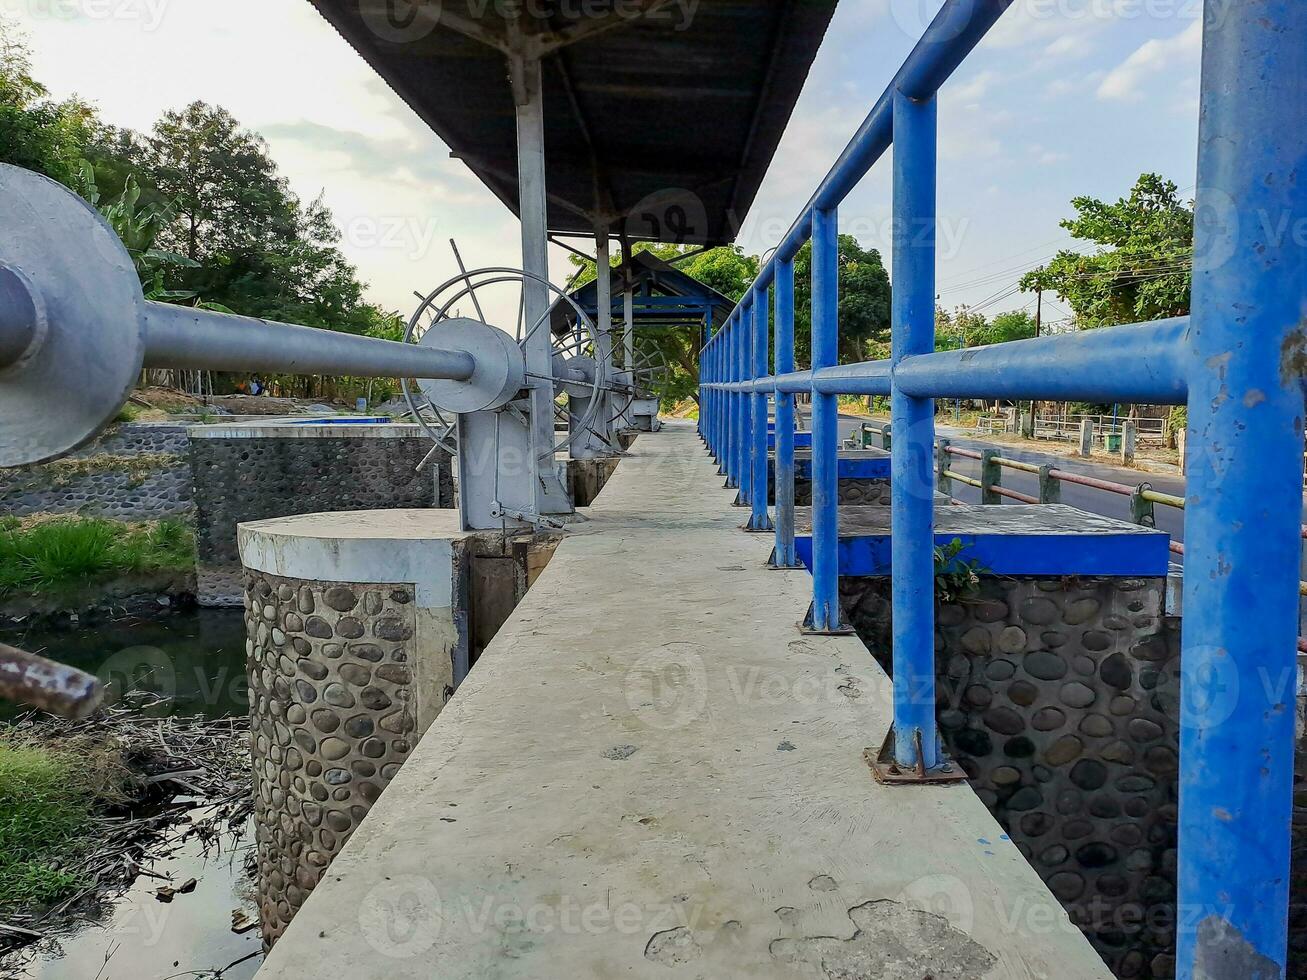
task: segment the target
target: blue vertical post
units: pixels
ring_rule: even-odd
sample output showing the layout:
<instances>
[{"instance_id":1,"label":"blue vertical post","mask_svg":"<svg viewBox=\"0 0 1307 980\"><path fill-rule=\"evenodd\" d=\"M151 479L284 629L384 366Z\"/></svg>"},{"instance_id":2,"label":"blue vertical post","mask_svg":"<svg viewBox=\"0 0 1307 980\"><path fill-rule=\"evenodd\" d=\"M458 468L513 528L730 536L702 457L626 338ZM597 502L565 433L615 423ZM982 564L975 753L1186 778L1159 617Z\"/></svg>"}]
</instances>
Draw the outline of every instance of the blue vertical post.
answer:
<instances>
[{"instance_id":1,"label":"blue vertical post","mask_svg":"<svg viewBox=\"0 0 1307 980\"><path fill-rule=\"evenodd\" d=\"M700 371L701 378L700 397L700 430L708 450L711 454L713 450L713 421L712 410L714 390L709 386L714 383L715 346L710 338L702 351Z\"/></svg>"},{"instance_id":2,"label":"blue vertical post","mask_svg":"<svg viewBox=\"0 0 1307 980\"><path fill-rule=\"evenodd\" d=\"M720 459L720 421L721 391L715 387L712 391L711 410L712 436L712 450L714 459ZM719 384L722 380L721 361L721 355L722 347L720 331L714 339L712 368L714 382Z\"/></svg>"},{"instance_id":3,"label":"blue vertical post","mask_svg":"<svg viewBox=\"0 0 1307 980\"><path fill-rule=\"evenodd\" d=\"M813 603L804 624L804 631L818 633L849 633L843 619L839 598L838 549L838 413L836 396L814 391L812 397L812 471ZM815 371L838 363L838 249L837 212L832 209L814 209L812 216L812 367Z\"/></svg>"},{"instance_id":4,"label":"blue vertical post","mask_svg":"<svg viewBox=\"0 0 1307 980\"><path fill-rule=\"evenodd\" d=\"M750 462L751 467L749 493L751 513L745 529L752 532L770 532L774 528L768 510L768 480L769 462L767 425L769 397L766 392L754 392L748 397L751 403ZM769 375L769 318L768 289L755 287L752 291L752 316L748 322L750 326L752 358L750 377L755 380Z\"/></svg>"},{"instance_id":5,"label":"blue vertical post","mask_svg":"<svg viewBox=\"0 0 1307 980\"><path fill-rule=\"evenodd\" d=\"M933 538L934 477L933 450L933 399L908 397L891 383L892 438L891 442L892 610L895 760L901 767L934 769L939 764L935 713L934 543ZM893 271L891 363L934 350L937 102L934 97L917 101L896 90L893 105Z\"/></svg>"},{"instance_id":6,"label":"blue vertical post","mask_svg":"<svg viewBox=\"0 0 1307 980\"><path fill-rule=\"evenodd\" d=\"M707 389L702 386L708 382L708 345L712 340L712 332L708 324L704 319L702 341L699 345L699 420L694 426L703 442L707 447L708 435L707 403L708 399Z\"/></svg>"},{"instance_id":7,"label":"blue vertical post","mask_svg":"<svg viewBox=\"0 0 1307 980\"><path fill-rule=\"evenodd\" d=\"M727 398L725 390L717 389L714 398L714 417L715 427L714 456L718 464L718 476L725 476L726 472L725 440L726 434L726 412ZM726 380L727 362L727 340L729 325L729 319L719 330L715 340L716 354L715 376L718 384L724 384Z\"/></svg>"},{"instance_id":8,"label":"blue vertical post","mask_svg":"<svg viewBox=\"0 0 1307 980\"><path fill-rule=\"evenodd\" d=\"M1250 0L1207 7L1204 39L1190 340L1191 348L1181 699L1178 979L1285 976L1292 806L1298 593L1303 463L1303 379L1307 346L1307 247L1287 229L1307 227L1307 5L1300 0Z\"/></svg>"},{"instance_id":9,"label":"blue vertical post","mask_svg":"<svg viewBox=\"0 0 1307 980\"><path fill-rule=\"evenodd\" d=\"M717 434L714 454L718 463L718 475L725 476L725 451L727 398L724 389L719 389L716 394L715 410ZM718 360L716 373L718 384L726 383L727 366L727 333L729 326L729 321L718 331L717 340Z\"/></svg>"},{"instance_id":10,"label":"blue vertical post","mask_svg":"<svg viewBox=\"0 0 1307 980\"><path fill-rule=\"evenodd\" d=\"M738 488L737 450L738 438L738 394L733 390L727 392L727 434L725 446L725 465L726 480L724 486L729 489ZM738 381L738 315L730 319L726 341L727 355L726 379L728 383Z\"/></svg>"},{"instance_id":11,"label":"blue vertical post","mask_svg":"<svg viewBox=\"0 0 1307 980\"><path fill-rule=\"evenodd\" d=\"M794 414L794 394L777 391L776 395L775 424L775 547L769 563L770 567L781 569L801 568L803 564L798 561L795 546L794 509L795 505ZM775 268L774 347L775 375L794 372L794 262L777 254Z\"/></svg>"},{"instance_id":12,"label":"blue vertical post","mask_svg":"<svg viewBox=\"0 0 1307 980\"><path fill-rule=\"evenodd\" d=\"M751 465L752 448L751 439L752 420L751 397L742 391L738 396L739 406L739 436L737 465L739 491L734 505L741 507L751 507L752 470ZM752 367L752 332L751 305L752 293L748 291L740 302L740 315L737 327L739 347L740 368L738 380L743 381L749 378Z\"/></svg>"}]
</instances>

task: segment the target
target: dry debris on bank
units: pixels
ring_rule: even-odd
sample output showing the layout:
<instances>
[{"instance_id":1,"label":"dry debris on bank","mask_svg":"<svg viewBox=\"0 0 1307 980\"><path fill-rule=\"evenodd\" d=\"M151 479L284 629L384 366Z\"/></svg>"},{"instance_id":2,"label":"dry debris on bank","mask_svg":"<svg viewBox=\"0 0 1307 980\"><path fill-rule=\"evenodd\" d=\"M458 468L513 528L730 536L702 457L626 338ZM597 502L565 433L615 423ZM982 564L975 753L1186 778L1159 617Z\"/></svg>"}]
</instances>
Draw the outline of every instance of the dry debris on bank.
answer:
<instances>
[{"instance_id":1,"label":"dry debris on bank","mask_svg":"<svg viewBox=\"0 0 1307 980\"><path fill-rule=\"evenodd\" d=\"M76 877L75 891L45 908L13 907L0 895L0 955L95 920L104 908L142 875L156 876L149 865L196 838L206 851L240 848L253 805L248 744L248 718L141 717L151 707L149 695L101 711L85 721L68 721L34 711L0 727L0 740L10 746L73 750L91 764L119 770L104 785L115 787L95 802L90 830L72 846L58 870Z\"/></svg>"}]
</instances>

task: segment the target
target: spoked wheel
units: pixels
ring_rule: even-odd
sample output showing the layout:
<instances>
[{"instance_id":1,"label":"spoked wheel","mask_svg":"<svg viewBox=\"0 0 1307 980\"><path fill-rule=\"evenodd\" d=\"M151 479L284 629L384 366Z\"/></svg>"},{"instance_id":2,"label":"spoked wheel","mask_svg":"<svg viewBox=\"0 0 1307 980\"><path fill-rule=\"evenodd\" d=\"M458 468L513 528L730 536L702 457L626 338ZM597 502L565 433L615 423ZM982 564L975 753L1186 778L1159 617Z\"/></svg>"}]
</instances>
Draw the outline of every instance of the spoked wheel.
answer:
<instances>
[{"instance_id":1,"label":"spoked wheel","mask_svg":"<svg viewBox=\"0 0 1307 980\"><path fill-rule=\"evenodd\" d=\"M493 290L518 289L516 333L508 334L524 352L537 330L548 329L549 310L528 327L524 325L525 293L527 283L538 283L572 307L578 321L574 332L561 343L555 339L549 375L526 374L527 387L550 384L555 392L564 391L589 400L589 406L566 437L553 446L553 453L567 448L583 432L594 427L601 400L598 395L610 385L608 366L591 357L587 365L580 351L598 349L596 326L580 306L557 286L525 270L509 267L490 267L462 273L446 281L426 295L418 294L422 301L407 324L403 341L417 344L434 331L433 340L444 330L455 336L470 322L482 327L490 325L482 302L491 300ZM401 379L403 394L416 420L431 439L448 450L457 451L452 439L455 412L467 410L433 394L436 384ZM471 302L476 317L459 316L458 303ZM512 403L499 410L515 411Z\"/></svg>"},{"instance_id":2,"label":"spoked wheel","mask_svg":"<svg viewBox=\"0 0 1307 980\"><path fill-rule=\"evenodd\" d=\"M665 397L670 376L670 370L664 354L658 348L646 346L635 348L634 363L629 371L631 379L629 384L619 384L614 387L613 414L609 420L610 424L622 418L637 400L655 398L662 401Z\"/></svg>"}]
</instances>

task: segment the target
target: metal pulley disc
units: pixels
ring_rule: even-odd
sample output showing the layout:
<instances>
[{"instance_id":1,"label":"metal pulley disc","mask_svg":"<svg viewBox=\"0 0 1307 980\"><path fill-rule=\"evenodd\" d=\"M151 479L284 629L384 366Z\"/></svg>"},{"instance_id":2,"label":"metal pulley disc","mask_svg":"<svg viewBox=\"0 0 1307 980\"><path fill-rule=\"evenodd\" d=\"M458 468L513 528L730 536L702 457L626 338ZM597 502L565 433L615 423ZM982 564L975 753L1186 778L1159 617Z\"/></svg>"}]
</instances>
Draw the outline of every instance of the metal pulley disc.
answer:
<instances>
[{"instance_id":1,"label":"metal pulley disc","mask_svg":"<svg viewBox=\"0 0 1307 980\"><path fill-rule=\"evenodd\" d=\"M131 257L113 229L94 208L67 188L43 176L0 163L0 321L30 321L33 339L19 359L0 369L0 467L39 463L62 456L87 443L117 415L137 380L144 358L143 295Z\"/></svg>"},{"instance_id":2,"label":"metal pulley disc","mask_svg":"<svg viewBox=\"0 0 1307 980\"><path fill-rule=\"evenodd\" d=\"M466 381L415 379L424 396L437 408L454 413L469 413L496 409L511 401L525 386L525 356L512 336L479 320L463 317L439 320L439 328L425 331L418 345L466 351L472 355L476 365L473 375Z\"/></svg>"},{"instance_id":3,"label":"metal pulley disc","mask_svg":"<svg viewBox=\"0 0 1307 980\"><path fill-rule=\"evenodd\" d=\"M570 356L560 355L555 357L555 367L554 372L556 390L572 398L589 399L595 396L596 361L591 357L579 354Z\"/></svg>"}]
</instances>

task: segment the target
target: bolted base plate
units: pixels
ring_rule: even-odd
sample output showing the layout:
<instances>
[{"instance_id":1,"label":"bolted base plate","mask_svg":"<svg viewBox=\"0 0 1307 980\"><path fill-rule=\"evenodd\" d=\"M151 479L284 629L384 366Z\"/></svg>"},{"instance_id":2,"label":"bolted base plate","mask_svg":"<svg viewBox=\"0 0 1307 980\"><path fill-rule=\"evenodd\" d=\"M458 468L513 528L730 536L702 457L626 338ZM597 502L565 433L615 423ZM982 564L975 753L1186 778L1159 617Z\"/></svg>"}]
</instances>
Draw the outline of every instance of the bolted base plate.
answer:
<instances>
[{"instance_id":1,"label":"bolted base plate","mask_svg":"<svg viewBox=\"0 0 1307 980\"><path fill-rule=\"evenodd\" d=\"M945 757L937 766L929 770L921 766L914 768L900 767L895 760L895 732L892 725L878 753L870 747L864 751L864 758L877 782L888 785L944 785L967 782L967 776L960 766ZM921 758L920 736L918 732L918 758Z\"/></svg>"}]
</instances>

